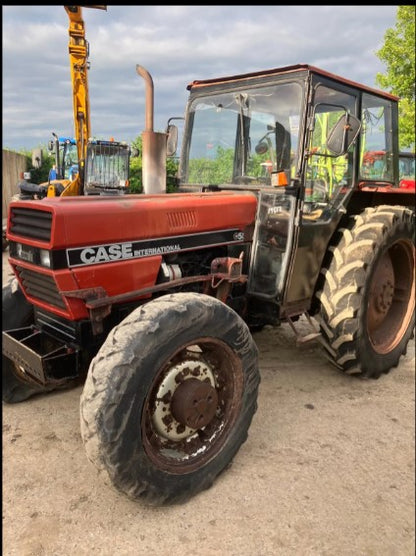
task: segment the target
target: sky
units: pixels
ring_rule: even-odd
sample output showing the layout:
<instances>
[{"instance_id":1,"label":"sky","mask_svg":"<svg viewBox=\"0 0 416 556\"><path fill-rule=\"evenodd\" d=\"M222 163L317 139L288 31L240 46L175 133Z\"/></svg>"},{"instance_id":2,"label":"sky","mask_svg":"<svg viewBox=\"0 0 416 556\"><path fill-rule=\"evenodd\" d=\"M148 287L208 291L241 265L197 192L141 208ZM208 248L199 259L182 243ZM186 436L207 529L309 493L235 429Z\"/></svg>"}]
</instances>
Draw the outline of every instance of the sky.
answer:
<instances>
[{"instance_id":1,"label":"sky","mask_svg":"<svg viewBox=\"0 0 416 556\"><path fill-rule=\"evenodd\" d=\"M90 49L88 79L92 136L98 139L114 139L130 143L145 130L145 82L136 72L136 64L143 66L152 76L154 87L154 131L165 131L169 117L183 117L188 94L187 85L194 80L214 78L275 68L295 64L308 64L375 88L377 72L385 73L386 68L375 53L383 46L386 29L395 27L398 6L275 6L255 5L243 6L199 5L181 6L154 5L130 6L108 5L106 10L83 8L83 17ZM73 136L72 96L68 50L68 17L63 6L3 5L2 10L3 38L3 147L17 151L46 146L53 133Z\"/></svg>"}]
</instances>

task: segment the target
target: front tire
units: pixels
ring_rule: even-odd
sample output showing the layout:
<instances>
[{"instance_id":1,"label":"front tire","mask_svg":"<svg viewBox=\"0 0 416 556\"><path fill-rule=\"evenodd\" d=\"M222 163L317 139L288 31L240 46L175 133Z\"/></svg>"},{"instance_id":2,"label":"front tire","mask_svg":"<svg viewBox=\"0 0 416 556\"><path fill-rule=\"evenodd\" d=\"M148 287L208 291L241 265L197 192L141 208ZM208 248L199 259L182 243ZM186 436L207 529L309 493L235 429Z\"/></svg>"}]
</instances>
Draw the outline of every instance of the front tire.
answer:
<instances>
[{"instance_id":1,"label":"front tire","mask_svg":"<svg viewBox=\"0 0 416 556\"><path fill-rule=\"evenodd\" d=\"M339 368L348 374L356 374L364 378L377 378L399 364L400 357L406 353L407 345L414 332L415 318L415 277L414 216L408 208L391 206L381 206L365 209L361 214L350 219L349 225L340 231L340 239L333 251L332 260L323 272L325 278L322 290L317 295L320 301L320 312L317 316L326 345L329 358Z\"/></svg>"},{"instance_id":2,"label":"front tire","mask_svg":"<svg viewBox=\"0 0 416 556\"><path fill-rule=\"evenodd\" d=\"M230 463L244 441L257 406L259 378L257 349L246 324L233 310L215 298L197 293L177 293L163 296L145 304L134 311L111 332L91 364L81 398L80 408L82 437L88 457L110 480L117 489L133 499L140 499L154 505L180 503L210 486L214 480Z\"/></svg>"}]
</instances>

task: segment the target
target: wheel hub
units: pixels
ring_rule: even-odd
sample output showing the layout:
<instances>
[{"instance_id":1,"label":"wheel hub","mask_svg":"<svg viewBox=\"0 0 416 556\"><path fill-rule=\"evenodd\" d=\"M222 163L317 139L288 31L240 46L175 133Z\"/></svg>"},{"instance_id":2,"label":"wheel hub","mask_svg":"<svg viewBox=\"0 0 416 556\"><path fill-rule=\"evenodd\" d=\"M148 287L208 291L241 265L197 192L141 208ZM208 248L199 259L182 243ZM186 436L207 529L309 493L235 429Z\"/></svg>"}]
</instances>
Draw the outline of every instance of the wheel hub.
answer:
<instances>
[{"instance_id":1,"label":"wheel hub","mask_svg":"<svg viewBox=\"0 0 416 556\"><path fill-rule=\"evenodd\" d=\"M382 285L378 294L375 301L375 307L378 312L383 314L387 313L392 303L394 291L394 285L389 281Z\"/></svg>"},{"instance_id":2,"label":"wheel hub","mask_svg":"<svg viewBox=\"0 0 416 556\"><path fill-rule=\"evenodd\" d=\"M152 420L154 428L160 436L171 441L180 441L188 438L211 421L215 413L218 401L213 372L209 365L204 361L189 358L174 365L167 372L158 389L152 414Z\"/></svg>"},{"instance_id":3,"label":"wheel hub","mask_svg":"<svg viewBox=\"0 0 416 556\"><path fill-rule=\"evenodd\" d=\"M394 299L395 279L394 271L390 256L386 253L378 265L373 280L373 285L371 293L371 301L369 311L369 317L370 329L374 330L382 323L392 304Z\"/></svg>"},{"instance_id":4,"label":"wheel hub","mask_svg":"<svg viewBox=\"0 0 416 556\"><path fill-rule=\"evenodd\" d=\"M209 382L203 382L194 378L190 378L181 383L175 391L171 403L171 409L173 417L180 423L193 429L199 429L207 425L212 419L216 412L218 401L218 396L216 391Z\"/></svg>"}]
</instances>

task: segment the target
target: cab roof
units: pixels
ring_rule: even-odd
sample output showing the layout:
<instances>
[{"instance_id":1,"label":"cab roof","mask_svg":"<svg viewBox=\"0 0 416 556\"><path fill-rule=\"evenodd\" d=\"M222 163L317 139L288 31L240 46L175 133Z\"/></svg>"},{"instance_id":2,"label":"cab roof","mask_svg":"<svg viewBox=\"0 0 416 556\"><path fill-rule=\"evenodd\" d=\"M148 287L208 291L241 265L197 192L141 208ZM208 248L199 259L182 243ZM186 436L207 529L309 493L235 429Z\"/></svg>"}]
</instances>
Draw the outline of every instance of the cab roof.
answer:
<instances>
[{"instance_id":1,"label":"cab roof","mask_svg":"<svg viewBox=\"0 0 416 556\"><path fill-rule=\"evenodd\" d=\"M282 67L243 74L203 80L195 80L188 84L187 89L190 91L195 89L222 83L251 79L256 79L265 76L279 75L287 73L292 73L306 71L324 76L366 92L370 92L391 100L399 101L398 97L387 92L372 88L345 78L308 64L298 64Z\"/></svg>"}]
</instances>

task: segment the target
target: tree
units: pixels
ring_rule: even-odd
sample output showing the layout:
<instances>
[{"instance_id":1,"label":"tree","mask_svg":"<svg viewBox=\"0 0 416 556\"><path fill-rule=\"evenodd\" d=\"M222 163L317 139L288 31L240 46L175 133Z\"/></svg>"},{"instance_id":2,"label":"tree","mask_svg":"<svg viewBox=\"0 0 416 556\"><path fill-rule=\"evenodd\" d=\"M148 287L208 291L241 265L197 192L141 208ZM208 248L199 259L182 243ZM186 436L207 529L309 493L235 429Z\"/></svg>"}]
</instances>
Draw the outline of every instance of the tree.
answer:
<instances>
[{"instance_id":1,"label":"tree","mask_svg":"<svg viewBox=\"0 0 416 556\"><path fill-rule=\"evenodd\" d=\"M137 150L139 154L136 156L130 158L130 170L129 183L130 181L129 192L132 193L141 193L143 189L142 180L142 139L140 135L132 142L131 146Z\"/></svg>"},{"instance_id":2,"label":"tree","mask_svg":"<svg viewBox=\"0 0 416 556\"><path fill-rule=\"evenodd\" d=\"M399 106L399 138L400 148L410 147L415 150L415 6L398 6L396 23L395 28L388 28L384 36L384 45L375 54L388 66L385 74L377 73L376 82L384 89L400 97Z\"/></svg>"},{"instance_id":3,"label":"tree","mask_svg":"<svg viewBox=\"0 0 416 556\"><path fill-rule=\"evenodd\" d=\"M130 157L130 175L129 180L130 184L129 193L143 193L142 164L142 136L140 135L132 142L131 146L137 149L139 153L138 156ZM178 168L178 164L176 160L172 158L168 158L166 161L166 189L167 193L173 192L177 189L176 178Z\"/></svg>"},{"instance_id":4,"label":"tree","mask_svg":"<svg viewBox=\"0 0 416 556\"><path fill-rule=\"evenodd\" d=\"M48 181L49 172L52 167L54 160L48 153L42 157L42 165L38 168L34 168L32 164L32 152L26 149L22 149L18 152L26 157L26 167L30 173L30 182L37 184L44 183ZM45 145L40 145L36 148L41 149L43 153L47 152Z\"/></svg>"}]
</instances>

